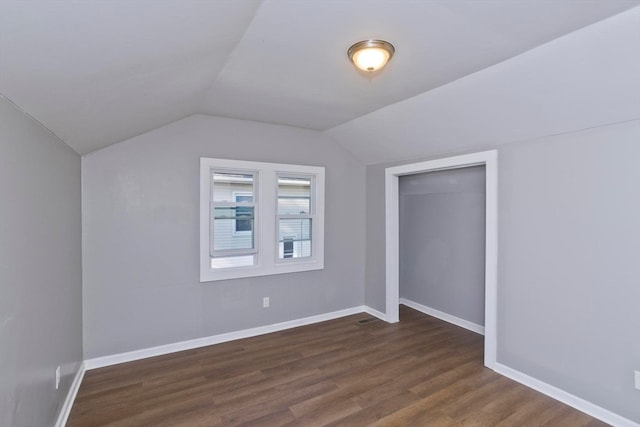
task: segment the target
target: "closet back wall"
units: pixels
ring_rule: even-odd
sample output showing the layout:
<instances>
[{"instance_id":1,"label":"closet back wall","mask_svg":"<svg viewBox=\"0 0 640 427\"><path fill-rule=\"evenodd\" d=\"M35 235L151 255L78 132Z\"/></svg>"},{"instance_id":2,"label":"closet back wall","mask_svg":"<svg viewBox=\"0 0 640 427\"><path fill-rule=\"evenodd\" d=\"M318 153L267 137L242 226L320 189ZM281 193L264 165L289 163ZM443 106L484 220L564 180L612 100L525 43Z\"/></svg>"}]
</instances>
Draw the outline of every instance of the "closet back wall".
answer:
<instances>
[{"instance_id":1,"label":"closet back wall","mask_svg":"<svg viewBox=\"0 0 640 427\"><path fill-rule=\"evenodd\" d=\"M485 166L470 167L402 176L399 180L400 204L400 297L446 313L484 327L485 201Z\"/></svg>"}]
</instances>

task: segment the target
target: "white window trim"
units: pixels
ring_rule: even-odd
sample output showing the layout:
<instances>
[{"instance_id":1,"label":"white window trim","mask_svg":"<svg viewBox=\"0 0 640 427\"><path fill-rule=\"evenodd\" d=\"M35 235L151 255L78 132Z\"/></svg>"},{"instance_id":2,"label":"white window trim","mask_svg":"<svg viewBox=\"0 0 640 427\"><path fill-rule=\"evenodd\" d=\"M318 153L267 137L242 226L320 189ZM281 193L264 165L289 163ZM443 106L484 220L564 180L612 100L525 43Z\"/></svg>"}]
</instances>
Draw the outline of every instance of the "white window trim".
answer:
<instances>
[{"instance_id":1,"label":"white window trim","mask_svg":"<svg viewBox=\"0 0 640 427\"><path fill-rule=\"evenodd\" d=\"M311 233L311 240L312 244L310 257L286 258L279 258L279 247L276 253L276 257L275 261L277 264L292 263L303 263L313 258L315 249L314 240L314 230L315 232L314 223L316 220L316 205L317 195L316 191L317 186L316 181L317 178L315 174L305 174L286 172L281 171L276 173L276 204L279 197L279 190L277 182L280 177L303 178L310 178L311 182L311 195L310 212L304 215L281 215L277 214L277 203L276 206L276 220L275 220L277 243L279 246L279 223L280 219L310 219L312 226L310 233Z\"/></svg>"},{"instance_id":2,"label":"white window trim","mask_svg":"<svg viewBox=\"0 0 640 427\"><path fill-rule=\"evenodd\" d=\"M210 240L209 243L209 254L215 254L222 257L227 256L256 255L257 251L257 240L259 237L259 226L254 222L254 248L243 248L223 250L214 250ZM259 200L256 196L256 189L258 188L259 182L258 172L254 170L230 170L229 168L213 167L209 169L209 176L207 181L210 185L212 175L214 171L220 173L247 173L253 175L253 192L254 196L252 204L254 208L254 217L258 216L260 208L257 202ZM212 202L210 197L212 193L210 186L209 188L209 199L208 201L210 210L213 205L217 207L232 206L238 206L238 202L233 201L231 202ZM210 217L208 227L210 227L212 223ZM232 223L235 229L235 219Z\"/></svg>"},{"instance_id":3,"label":"white window trim","mask_svg":"<svg viewBox=\"0 0 640 427\"><path fill-rule=\"evenodd\" d=\"M200 282L223 280L324 269L324 167L256 162L209 158L200 158ZM212 169L216 170L227 169L237 171L257 171L258 175L254 198L260 202L260 208L253 222L257 231L255 238L256 244L256 264L249 267L239 267L224 269L211 269L210 244L210 213L211 197L210 178ZM282 260L278 258L277 209L277 199L278 193L277 178L279 174L312 176L315 184L312 195L312 207L315 207L312 225L312 257Z\"/></svg>"}]
</instances>

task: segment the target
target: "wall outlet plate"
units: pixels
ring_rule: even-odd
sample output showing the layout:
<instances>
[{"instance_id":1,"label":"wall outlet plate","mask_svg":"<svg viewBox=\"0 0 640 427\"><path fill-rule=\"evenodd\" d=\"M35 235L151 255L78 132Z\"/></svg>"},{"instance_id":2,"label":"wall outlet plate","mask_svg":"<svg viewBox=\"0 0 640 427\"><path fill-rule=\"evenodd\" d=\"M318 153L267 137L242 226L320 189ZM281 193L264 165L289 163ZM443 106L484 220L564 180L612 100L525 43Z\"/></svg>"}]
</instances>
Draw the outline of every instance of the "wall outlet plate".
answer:
<instances>
[{"instance_id":1,"label":"wall outlet plate","mask_svg":"<svg viewBox=\"0 0 640 427\"><path fill-rule=\"evenodd\" d=\"M263 308L268 308L270 305L270 298L268 297L263 297Z\"/></svg>"},{"instance_id":2,"label":"wall outlet plate","mask_svg":"<svg viewBox=\"0 0 640 427\"><path fill-rule=\"evenodd\" d=\"M635 388L639 390L640 390L640 371L636 370L635 372L634 370L635 382Z\"/></svg>"}]
</instances>

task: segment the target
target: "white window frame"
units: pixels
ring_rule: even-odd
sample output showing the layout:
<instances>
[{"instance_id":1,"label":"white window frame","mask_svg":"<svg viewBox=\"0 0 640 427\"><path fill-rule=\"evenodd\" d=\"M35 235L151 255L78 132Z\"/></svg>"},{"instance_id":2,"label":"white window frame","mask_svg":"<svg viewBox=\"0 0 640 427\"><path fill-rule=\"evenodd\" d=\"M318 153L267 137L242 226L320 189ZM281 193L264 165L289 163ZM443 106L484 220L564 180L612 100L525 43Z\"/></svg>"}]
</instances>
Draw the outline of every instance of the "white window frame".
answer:
<instances>
[{"instance_id":1,"label":"white window frame","mask_svg":"<svg viewBox=\"0 0 640 427\"><path fill-rule=\"evenodd\" d=\"M317 185L315 184L316 176L312 174L306 174L283 172L278 172L276 176L276 219L275 223L276 227L277 246L276 251L276 263L293 263L302 262L313 257L314 245L314 223L316 220L315 210L316 212L315 200L316 198L315 193ZM279 258L279 227L281 219L311 219L311 228L310 232L311 240L311 257L285 258ZM279 197L279 187L277 182L280 177L289 178L309 178L311 183L310 200L310 211L303 215L281 215L277 213L278 208L277 201Z\"/></svg>"},{"instance_id":2,"label":"white window frame","mask_svg":"<svg viewBox=\"0 0 640 427\"><path fill-rule=\"evenodd\" d=\"M254 170L233 170L226 168L210 168L208 180L209 184L214 173L229 174L249 174L253 176L253 189L254 197L251 205L254 209L254 231L253 248L245 248L221 250L215 250L213 243L209 236L209 253L211 256L216 255L220 257L248 255L255 255L257 252L257 227L255 223L255 217L259 215L259 210L258 199L255 195L259 186L259 181L258 172ZM232 192L233 201L229 202L215 202L209 197L209 208L210 212L216 207L225 207L242 206L247 205L243 202L239 203L235 201L235 197ZM209 228L213 225L212 217L209 216ZM209 187L209 196L213 194L211 187ZM210 236L215 235L216 234L209 229ZM235 220L233 220L233 226L235 230Z\"/></svg>"},{"instance_id":3,"label":"white window frame","mask_svg":"<svg viewBox=\"0 0 640 427\"><path fill-rule=\"evenodd\" d=\"M200 282L223 280L324 269L324 177L325 167L244 161L212 158L200 158ZM254 200L259 202L259 208L255 214L254 222L256 262L253 266L218 269L211 269L210 241L211 237L210 229L211 201L211 170L219 171L250 172L256 173L256 183L254 187ZM310 257L279 259L278 252L278 226L277 219L278 175L303 176L312 177L312 197L311 204L314 214L312 224L312 248Z\"/></svg>"}]
</instances>

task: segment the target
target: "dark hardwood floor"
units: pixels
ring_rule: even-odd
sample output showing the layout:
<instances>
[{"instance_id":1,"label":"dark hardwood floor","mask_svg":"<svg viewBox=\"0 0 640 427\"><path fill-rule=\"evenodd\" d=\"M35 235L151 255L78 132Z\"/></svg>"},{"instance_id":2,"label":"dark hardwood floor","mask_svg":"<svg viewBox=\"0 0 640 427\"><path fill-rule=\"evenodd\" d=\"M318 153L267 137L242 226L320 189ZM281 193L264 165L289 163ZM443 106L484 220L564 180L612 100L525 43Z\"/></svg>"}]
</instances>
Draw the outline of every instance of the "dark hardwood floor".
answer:
<instances>
[{"instance_id":1,"label":"dark hardwood floor","mask_svg":"<svg viewBox=\"0 0 640 427\"><path fill-rule=\"evenodd\" d=\"M400 312L401 322L393 325L378 321L362 324L355 322L370 316L360 314L271 334L88 371L85 376L66 426L228 426L239 425L264 426L519 426L602 426L606 424L482 367L484 337L402 306Z\"/></svg>"}]
</instances>

